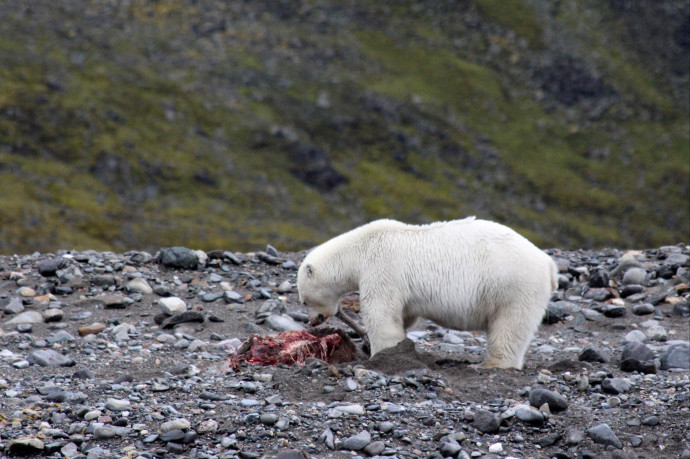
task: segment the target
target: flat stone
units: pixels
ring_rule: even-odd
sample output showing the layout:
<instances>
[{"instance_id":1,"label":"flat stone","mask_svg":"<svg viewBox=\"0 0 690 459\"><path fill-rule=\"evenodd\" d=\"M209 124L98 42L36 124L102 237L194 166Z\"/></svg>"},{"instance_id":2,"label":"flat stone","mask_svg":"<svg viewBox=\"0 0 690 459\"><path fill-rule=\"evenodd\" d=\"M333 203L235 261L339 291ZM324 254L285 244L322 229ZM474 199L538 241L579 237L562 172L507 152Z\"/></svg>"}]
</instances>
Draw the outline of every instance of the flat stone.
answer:
<instances>
[{"instance_id":1,"label":"flat stone","mask_svg":"<svg viewBox=\"0 0 690 459\"><path fill-rule=\"evenodd\" d=\"M585 318L586 320L593 321L601 321L605 319L605 316L597 311L590 309L585 308L580 311L580 312Z\"/></svg>"},{"instance_id":2,"label":"flat stone","mask_svg":"<svg viewBox=\"0 0 690 459\"><path fill-rule=\"evenodd\" d=\"M602 423L587 430L587 435L596 443L602 444L607 446L609 445L613 446L618 449L622 449L622 444L615 434L606 423Z\"/></svg>"},{"instance_id":3,"label":"flat stone","mask_svg":"<svg viewBox=\"0 0 690 459\"><path fill-rule=\"evenodd\" d=\"M93 323L93 324L80 327L78 330L78 334L83 337L84 336L92 334L97 334L102 332L107 327L103 324L99 323Z\"/></svg>"},{"instance_id":4,"label":"flat stone","mask_svg":"<svg viewBox=\"0 0 690 459\"><path fill-rule=\"evenodd\" d=\"M608 353L594 346L587 346L580 354L578 358L580 361L595 362L606 363L610 361Z\"/></svg>"},{"instance_id":5,"label":"flat stone","mask_svg":"<svg viewBox=\"0 0 690 459\"><path fill-rule=\"evenodd\" d=\"M359 451L365 448L371 441L371 434L365 430L355 435L344 439L340 445L340 449L352 451Z\"/></svg>"},{"instance_id":6,"label":"flat stone","mask_svg":"<svg viewBox=\"0 0 690 459\"><path fill-rule=\"evenodd\" d=\"M265 323L272 329L280 332L285 331L303 331L307 329L302 325L287 315L283 315L271 314L265 319Z\"/></svg>"},{"instance_id":7,"label":"flat stone","mask_svg":"<svg viewBox=\"0 0 690 459\"><path fill-rule=\"evenodd\" d=\"M637 342L630 342L624 346L620 360L633 359L641 361L646 361L654 359L655 356L653 351L649 347L644 344Z\"/></svg>"},{"instance_id":8,"label":"flat stone","mask_svg":"<svg viewBox=\"0 0 690 459\"><path fill-rule=\"evenodd\" d=\"M65 367L74 366L75 362L68 356L66 356L51 349L39 349L31 352L27 360L31 363L37 365L44 367L51 366L58 366Z\"/></svg>"},{"instance_id":9,"label":"flat stone","mask_svg":"<svg viewBox=\"0 0 690 459\"><path fill-rule=\"evenodd\" d=\"M500 416L496 413L491 412L486 410L480 409L475 413L473 422L475 427L482 432L487 433L494 433L498 431L500 427L501 421Z\"/></svg>"},{"instance_id":10,"label":"flat stone","mask_svg":"<svg viewBox=\"0 0 690 459\"><path fill-rule=\"evenodd\" d=\"M606 378L602 381L601 386L604 391L605 392L613 394L620 394L625 393L629 391L631 386L630 381L625 378Z\"/></svg>"},{"instance_id":11,"label":"flat stone","mask_svg":"<svg viewBox=\"0 0 690 459\"><path fill-rule=\"evenodd\" d=\"M44 442L37 438L29 437L22 437L10 441L8 447L8 451L10 455L21 456L33 455L42 453L45 447Z\"/></svg>"},{"instance_id":12,"label":"flat stone","mask_svg":"<svg viewBox=\"0 0 690 459\"><path fill-rule=\"evenodd\" d=\"M537 388L530 391L529 398L530 405L536 407L541 407L544 403L548 404L550 412L557 412L566 410L568 407L568 403L566 398L556 392L545 389Z\"/></svg>"},{"instance_id":13,"label":"flat stone","mask_svg":"<svg viewBox=\"0 0 690 459\"><path fill-rule=\"evenodd\" d=\"M515 415L516 418L524 422L534 424L538 424L543 423L545 419L543 414L539 411L527 408L520 408L516 410Z\"/></svg>"},{"instance_id":14,"label":"flat stone","mask_svg":"<svg viewBox=\"0 0 690 459\"><path fill-rule=\"evenodd\" d=\"M35 311L26 311L13 317L13 318L6 322L8 324L36 324L44 322L43 316L39 312Z\"/></svg>"},{"instance_id":15,"label":"flat stone","mask_svg":"<svg viewBox=\"0 0 690 459\"><path fill-rule=\"evenodd\" d=\"M18 314L24 311L24 306L20 297L14 297L10 299L8 304L4 306L3 311L7 314Z\"/></svg>"},{"instance_id":16,"label":"flat stone","mask_svg":"<svg viewBox=\"0 0 690 459\"><path fill-rule=\"evenodd\" d=\"M150 285L145 279L141 278L135 278L128 282L125 287L130 291L134 291L143 294L149 295L153 293L153 289Z\"/></svg>"},{"instance_id":17,"label":"flat stone","mask_svg":"<svg viewBox=\"0 0 690 459\"><path fill-rule=\"evenodd\" d=\"M677 343L679 344L674 344L665 349L660 358L662 371L676 368L690 370L690 343Z\"/></svg>"},{"instance_id":18,"label":"flat stone","mask_svg":"<svg viewBox=\"0 0 690 459\"><path fill-rule=\"evenodd\" d=\"M160 431L165 433L175 429L180 430L187 430L191 427L191 423L186 419L182 418L178 418L170 421L165 422L160 425Z\"/></svg>"},{"instance_id":19,"label":"flat stone","mask_svg":"<svg viewBox=\"0 0 690 459\"><path fill-rule=\"evenodd\" d=\"M195 251L182 247L163 248L159 253L156 260L159 263L172 268L196 270L199 265L199 260Z\"/></svg>"},{"instance_id":20,"label":"flat stone","mask_svg":"<svg viewBox=\"0 0 690 459\"><path fill-rule=\"evenodd\" d=\"M125 411L131 409L131 404L129 400L123 399L119 399L109 398L105 405L108 410L115 411Z\"/></svg>"},{"instance_id":21,"label":"flat stone","mask_svg":"<svg viewBox=\"0 0 690 459\"><path fill-rule=\"evenodd\" d=\"M159 299L158 304L160 308L163 313L171 316L173 315L187 310L187 307L185 303L182 299L173 296Z\"/></svg>"},{"instance_id":22,"label":"flat stone","mask_svg":"<svg viewBox=\"0 0 690 459\"><path fill-rule=\"evenodd\" d=\"M100 299L106 309L123 309L127 307L132 301L124 296L122 295L104 295L98 298Z\"/></svg>"},{"instance_id":23,"label":"flat stone","mask_svg":"<svg viewBox=\"0 0 690 459\"><path fill-rule=\"evenodd\" d=\"M44 322L48 323L61 321L64 317L64 311L63 311L59 309L46 309L43 314Z\"/></svg>"},{"instance_id":24,"label":"flat stone","mask_svg":"<svg viewBox=\"0 0 690 459\"><path fill-rule=\"evenodd\" d=\"M230 290L225 290L223 294L223 297L224 301L228 304L232 304L234 303L239 304L243 304L244 302L244 297L238 293L234 291Z\"/></svg>"}]
</instances>

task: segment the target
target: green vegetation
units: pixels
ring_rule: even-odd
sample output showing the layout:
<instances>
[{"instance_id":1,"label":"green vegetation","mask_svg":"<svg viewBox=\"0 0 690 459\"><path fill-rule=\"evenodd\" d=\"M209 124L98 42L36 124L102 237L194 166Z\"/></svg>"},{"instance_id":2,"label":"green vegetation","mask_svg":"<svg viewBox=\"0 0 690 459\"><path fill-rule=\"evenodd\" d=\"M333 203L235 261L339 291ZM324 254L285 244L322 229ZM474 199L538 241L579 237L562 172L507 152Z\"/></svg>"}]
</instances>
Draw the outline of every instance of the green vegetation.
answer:
<instances>
[{"instance_id":1,"label":"green vegetation","mask_svg":"<svg viewBox=\"0 0 690 459\"><path fill-rule=\"evenodd\" d=\"M631 45L608 9L579 1L549 17L538 16L531 3L477 0L455 10L417 2L362 2L350 7L324 0L287 5L280 14L256 2L230 12L225 2L184 0L111 6L89 1L84 9L65 0L36 5L30 15L0 2L0 171L0 252L53 251L59 249L151 250L176 244L205 249L257 250L269 242L283 249L302 249L366 221L384 216L417 223L475 215L505 222L543 246L590 246L645 247L687 241L690 179L688 109L671 86ZM545 68L535 67L536 55L553 59L562 53L541 40L545 29L557 30L590 60L582 68L599 70L582 78L603 78L604 85L586 85L569 105L536 81ZM346 179L339 187L327 185L333 175ZM311 182L297 171L307 168L317 177ZM601 87L608 89L592 96L587 91Z\"/></svg>"}]
</instances>

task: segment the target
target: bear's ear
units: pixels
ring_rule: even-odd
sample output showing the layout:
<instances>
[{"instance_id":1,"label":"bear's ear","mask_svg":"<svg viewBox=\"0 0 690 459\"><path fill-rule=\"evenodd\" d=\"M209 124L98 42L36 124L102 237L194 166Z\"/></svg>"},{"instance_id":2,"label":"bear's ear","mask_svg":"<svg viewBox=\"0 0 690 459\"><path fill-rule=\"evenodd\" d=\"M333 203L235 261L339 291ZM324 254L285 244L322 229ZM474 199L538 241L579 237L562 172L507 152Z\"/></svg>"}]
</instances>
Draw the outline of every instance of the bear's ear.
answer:
<instances>
[{"instance_id":1,"label":"bear's ear","mask_svg":"<svg viewBox=\"0 0 690 459\"><path fill-rule=\"evenodd\" d=\"M307 276L308 278L312 278L314 274L314 269L312 265L311 264L307 264L305 268L306 270Z\"/></svg>"}]
</instances>

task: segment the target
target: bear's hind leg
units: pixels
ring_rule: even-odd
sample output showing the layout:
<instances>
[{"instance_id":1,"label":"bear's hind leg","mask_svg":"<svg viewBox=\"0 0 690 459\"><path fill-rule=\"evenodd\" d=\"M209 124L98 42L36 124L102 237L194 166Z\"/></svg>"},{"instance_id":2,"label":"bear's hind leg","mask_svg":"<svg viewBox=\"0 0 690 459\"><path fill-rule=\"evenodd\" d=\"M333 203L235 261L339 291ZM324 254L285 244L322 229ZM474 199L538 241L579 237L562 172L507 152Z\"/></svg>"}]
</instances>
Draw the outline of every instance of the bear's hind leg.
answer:
<instances>
[{"instance_id":1,"label":"bear's hind leg","mask_svg":"<svg viewBox=\"0 0 690 459\"><path fill-rule=\"evenodd\" d=\"M533 320L522 321L516 318L515 314L507 313L508 312L498 315L489 325L487 333L487 346L488 355L486 361L477 366L481 368L511 368L522 369L524 356L538 326L538 323Z\"/></svg>"}]
</instances>

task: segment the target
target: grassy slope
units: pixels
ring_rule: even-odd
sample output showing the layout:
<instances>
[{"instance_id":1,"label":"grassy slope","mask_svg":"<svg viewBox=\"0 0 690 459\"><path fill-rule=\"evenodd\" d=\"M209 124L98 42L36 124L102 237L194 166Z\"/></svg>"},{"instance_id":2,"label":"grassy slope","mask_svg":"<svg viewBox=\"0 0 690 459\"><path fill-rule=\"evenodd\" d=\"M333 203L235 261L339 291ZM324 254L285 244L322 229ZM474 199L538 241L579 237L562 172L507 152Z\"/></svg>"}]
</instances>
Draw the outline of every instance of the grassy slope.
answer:
<instances>
[{"instance_id":1,"label":"grassy slope","mask_svg":"<svg viewBox=\"0 0 690 459\"><path fill-rule=\"evenodd\" d=\"M154 248L177 244L203 248L257 249L270 242L284 249L300 249L371 218L390 216L411 221L446 219L474 213L507 222L542 245L651 246L687 239L688 140L687 113L678 113L671 98L628 50L609 35L598 65L632 103L662 114L656 122L634 115L624 122L610 119L584 123L562 111L548 111L524 89L512 94L514 81L476 55L453 44L454 37L433 13L418 13L404 5L385 10L378 27L356 22L322 31L308 20L278 19L265 12L260 16L268 27L233 16L222 2L194 7L183 1L168 1L117 10L112 24L80 24L82 12L59 7L45 17L56 16L48 26L37 27L41 15L5 21L0 37L0 165L0 251ZM301 142L328 147L335 168L349 178L349 184L324 194L294 178L283 140L271 134L276 125L290 128ZM514 29L535 50L540 49L540 34L524 20L532 11L522 5L509 14L497 2L481 0L476 11L505 30ZM378 97L395 107L393 116L363 111L361 98ZM226 14L232 26L199 38L193 31ZM481 145L488 142L501 164L483 169ZM413 140L399 160L390 159L401 134ZM97 177L94 173L104 154L116 159L116 165ZM502 36L491 37L509 53L524 53ZM330 110L314 105L323 92L329 94ZM465 162L443 152L446 147L461 151ZM609 151L601 160L588 158L591 150ZM91 19L104 22L102 10L94 5ZM562 22L566 28L578 15L563 13ZM601 49L595 33L584 46ZM307 54L320 52L330 50L328 61ZM479 169L464 165L480 160ZM599 21L607 26L605 11ZM379 7L361 7L369 13Z\"/></svg>"}]
</instances>

